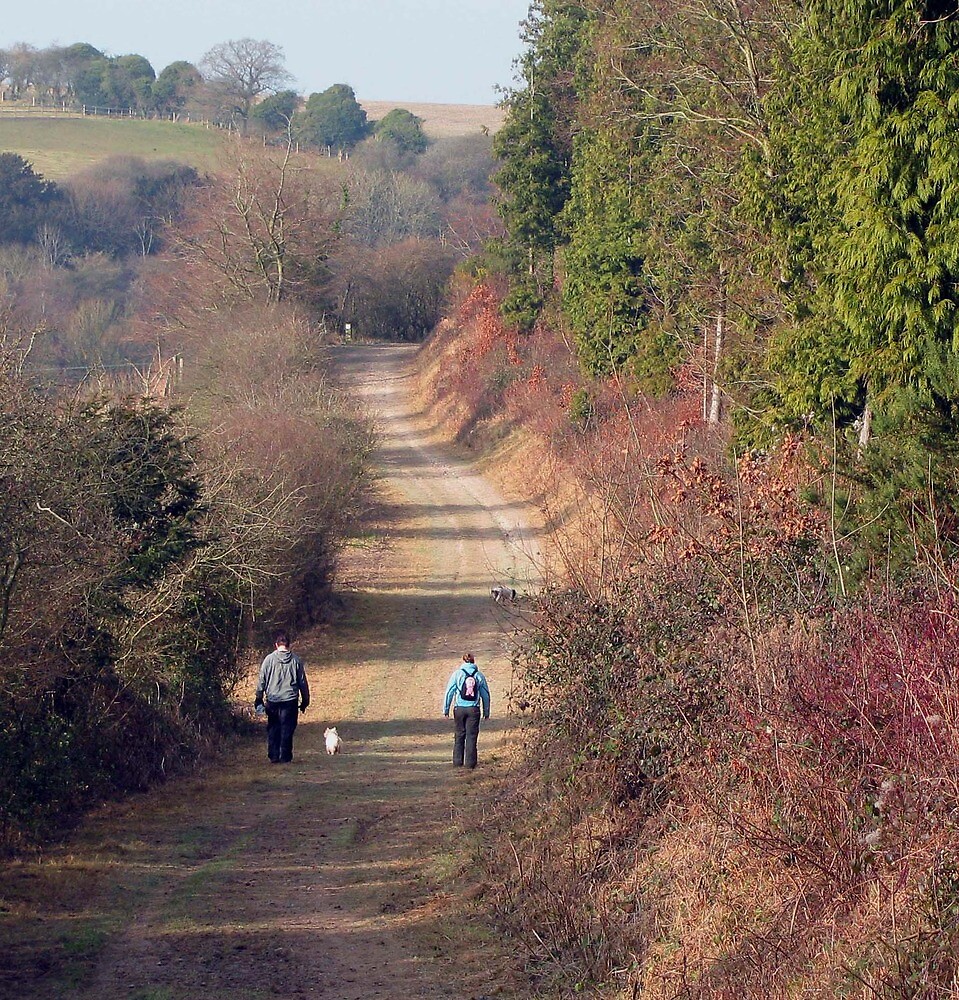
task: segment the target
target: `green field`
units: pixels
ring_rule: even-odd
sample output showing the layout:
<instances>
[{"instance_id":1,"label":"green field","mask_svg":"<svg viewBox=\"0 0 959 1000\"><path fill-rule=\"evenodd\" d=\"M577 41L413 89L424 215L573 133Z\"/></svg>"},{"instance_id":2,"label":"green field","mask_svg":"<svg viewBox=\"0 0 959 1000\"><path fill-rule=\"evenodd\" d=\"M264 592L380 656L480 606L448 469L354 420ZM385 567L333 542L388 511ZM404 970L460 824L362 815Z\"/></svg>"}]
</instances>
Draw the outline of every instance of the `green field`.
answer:
<instances>
[{"instance_id":1,"label":"green field","mask_svg":"<svg viewBox=\"0 0 959 1000\"><path fill-rule=\"evenodd\" d=\"M19 115L0 112L0 152L16 152L29 161L37 172L50 179L59 180L76 173L112 156L135 156L147 159L171 159L193 165L202 171L214 169L225 138L224 134L198 125L158 121Z\"/></svg>"},{"instance_id":2,"label":"green field","mask_svg":"<svg viewBox=\"0 0 959 1000\"><path fill-rule=\"evenodd\" d=\"M152 120L120 119L50 115L0 107L0 152L16 152L29 161L37 172L51 180L61 180L113 156L135 156L147 159L170 159L190 164L202 171L215 169L226 137L223 132L208 129L201 125ZM504 110L490 106L420 104L401 105L424 119L424 131L433 138L462 136L497 130L502 124ZM363 106L374 120L398 105L394 102L363 102Z\"/></svg>"}]
</instances>

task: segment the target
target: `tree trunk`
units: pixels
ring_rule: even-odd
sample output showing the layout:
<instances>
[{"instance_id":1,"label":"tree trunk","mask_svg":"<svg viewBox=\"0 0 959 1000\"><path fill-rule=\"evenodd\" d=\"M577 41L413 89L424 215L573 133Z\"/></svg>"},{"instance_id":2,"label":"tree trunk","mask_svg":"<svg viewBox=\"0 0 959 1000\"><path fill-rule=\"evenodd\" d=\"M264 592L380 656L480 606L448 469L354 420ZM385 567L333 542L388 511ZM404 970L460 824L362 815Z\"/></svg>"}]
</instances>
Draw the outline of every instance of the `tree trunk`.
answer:
<instances>
[{"instance_id":1,"label":"tree trunk","mask_svg":"<svg viewBox=\"0 0 959 1000\"><path fill-rule=\"evenodd\" d=\"M719 299L716 316L713 357L711 396L707 422L710 427L719 425L722 415L722 393L717 380L724 342L726 311L726 295L724 279L721 275L720 284Z\"/></svg>"},{"instance_id":2,"label":"tree trunk","mask_svg":"<svg viewBox=\"0 0 959 1000\"><path fill-rule=\"evenodd\" d=\"M871 404L867 401L863 411L858 442L857 453L857 460L862 458L865 451L869 443L871 433L872 411Z\"/></svg>"},{"instance_id":3,"label":"tree trunk","mask_svg":"<svg viewBox=\"0 0 959 1000\"><path fill-rule=\"evenodd\" d=\"M709 322L703 324L703 334L702 397L702 419L704 424L707 422L709 413L709 388L710 382L709 373L706 362L709 351Z\"/></svg>"}]
</instances>

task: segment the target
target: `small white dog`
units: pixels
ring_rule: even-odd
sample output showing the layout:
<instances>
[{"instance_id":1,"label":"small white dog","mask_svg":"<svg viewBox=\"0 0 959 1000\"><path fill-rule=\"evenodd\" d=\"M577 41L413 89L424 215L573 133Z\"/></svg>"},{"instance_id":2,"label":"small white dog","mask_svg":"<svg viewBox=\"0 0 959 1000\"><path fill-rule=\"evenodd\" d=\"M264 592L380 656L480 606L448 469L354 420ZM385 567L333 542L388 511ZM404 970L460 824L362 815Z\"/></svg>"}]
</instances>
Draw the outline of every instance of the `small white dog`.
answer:
<instances>
[{"instance_id":1,"label":"small white dog","mask_svg":"<svg viewBox=\"0 0 959 1000\"><path fill-rule=\"evenodd\" d=\"M338 754L340 751L341 741L338 735L335 727L325 729L324 734L327 753L330 755Z\"/></svg>"},{"instance_id":2,"label":"small white dog","mask_svg":"<svg viewBox=\"0 0 959 1000\"><path fill-rule=\"evenodd\" d=\"M502 603L506 601L515 601L517 596L517 591L513 588L500 585L490 588L490 595L496 603Z\"/></svg>"}]
</instances>

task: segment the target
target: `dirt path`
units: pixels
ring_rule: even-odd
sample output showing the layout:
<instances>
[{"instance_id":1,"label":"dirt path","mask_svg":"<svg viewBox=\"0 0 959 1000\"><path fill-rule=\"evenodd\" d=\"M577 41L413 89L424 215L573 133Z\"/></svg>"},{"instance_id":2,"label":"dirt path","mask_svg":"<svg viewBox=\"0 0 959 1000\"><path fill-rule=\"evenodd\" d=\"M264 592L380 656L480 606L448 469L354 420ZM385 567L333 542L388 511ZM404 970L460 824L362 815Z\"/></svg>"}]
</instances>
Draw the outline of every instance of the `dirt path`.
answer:
<instances>
[{"instance_id":1,"label":"dirt path","mask_svg":"<svg viewBox=\"0 0 959 1000\"><path fill-rule=\"evenodd\" d=\"M0 958L0 996L163 999L304 996L339 999L512 996L506 956L481 927L464 932L449 911L460 884L450 877L462 858L451 820L464 805L493 791L504 738L506 699L511 680L505 638L515 625L515 611L492 603L488 588L496 582L527 590L532 539L521 507L506 502L486 481L432 445L422 415L411 412L408 396L410 348L350 346L332 352L346 390L363 396L380 419L381 504L343 558L344 614L334 629L300 637L296 647L306 659L315 699L296 734L295 762L286 768L269 767L263 744L244 745L234 759L93 818L67 847L38 864L19 864L6 882L4 927L17 925L16 946ZM474 774L452 769L450 723L440 717L440 700L451 669L468 648L491 679L494 718L480 732L480 766ZM324 753L323 728L336 723L345 748L337 758Z\"/></svg>"}]
</instances>

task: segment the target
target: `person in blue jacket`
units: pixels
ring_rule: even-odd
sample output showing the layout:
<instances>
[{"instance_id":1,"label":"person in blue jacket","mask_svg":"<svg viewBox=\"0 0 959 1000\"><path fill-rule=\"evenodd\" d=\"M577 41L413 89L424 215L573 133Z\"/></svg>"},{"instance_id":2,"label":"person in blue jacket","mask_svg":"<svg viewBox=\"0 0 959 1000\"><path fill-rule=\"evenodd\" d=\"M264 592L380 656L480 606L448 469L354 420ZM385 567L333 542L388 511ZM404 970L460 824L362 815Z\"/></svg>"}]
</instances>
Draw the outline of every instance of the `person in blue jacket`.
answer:
<instances>
[{"instance_id":1,"label":"person in blue jacket","mask_svg":"<svg viewBox=\"0 0 959 1000\"><path fill-rule=\"evenodd\" d=\"M452 705L454 722L453 765L475 769L477 762L477 742L480 725L481 710L483 719L490 719L490 694L487 678L477 669L473 654L465 653L461 663L451 676L446 690L444 704L444 716L448 717Z\"/></svg>"},{"instance_id":2,"label":"person in blue jacket","mask_svg":"<svg viewBox=\"0 0 959 1000\"><path fill-rule=\"evenodd\" d=\"M306 711L310 701L310 692L303 662L299 656L291 651L288 634L283 630L275 634L275 650L264 658L259 671L254 704L258 707L264 704L267 717L267 732L268 756L271 763L290 763L293 758L293 736L297 723L297 708L302 713Z\"/></svg>"}]
</instances>

